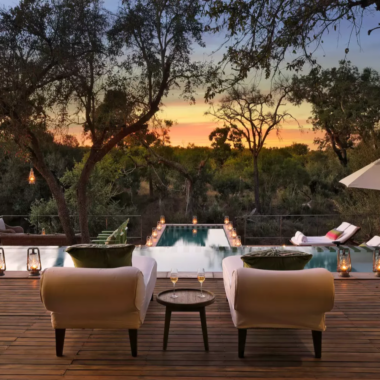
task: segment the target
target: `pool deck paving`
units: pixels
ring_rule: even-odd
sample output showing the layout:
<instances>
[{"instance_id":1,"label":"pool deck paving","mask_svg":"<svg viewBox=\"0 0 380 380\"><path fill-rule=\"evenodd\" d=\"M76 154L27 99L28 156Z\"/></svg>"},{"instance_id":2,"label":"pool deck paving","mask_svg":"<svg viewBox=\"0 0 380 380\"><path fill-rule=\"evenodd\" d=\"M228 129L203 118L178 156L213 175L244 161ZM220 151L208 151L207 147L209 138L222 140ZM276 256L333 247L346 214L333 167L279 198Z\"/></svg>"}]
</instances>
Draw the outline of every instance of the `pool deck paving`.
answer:
<instances>
[{"instance_id":1,"label":"pool deck paving","mask_svg":"<svg viewBox=\"0 0 380 380\"><path fill-rule=\"evenodd\" d=\"M208 275L203 288L216 293L216 302L206 308L210 348L209 352L204 352L201 325L198 313L173 313L170 329L168 351L162 351L165 308L154 300L150 305L145 322L139 332L137 358L131 356L127 330L67 330L64 354L60 359L55 356L54 331L51 326L50 319L39 298L39 278L12 278L8 272L0 281L0 379L95 380L147 379L152 380L175 379L187 380L206 379L235 379L244 380L261 378L270 379L331 379L339 378L362 379L379 379L380 362L380 284L372 274L365 280L354 278L335 281L336 293L335 307L327 316L327 331L323 333L322 359L314 359L311 331L272 329L258 329L248 331L245 359L239 359L237 353L237 332L232 323L228 306L220 273ZM198 282L192 278L193 273L183 273L176 287L200 288ZM156 284L155 293L172 288L166 273L160 273Z\"/></svg>"}]
</instances>

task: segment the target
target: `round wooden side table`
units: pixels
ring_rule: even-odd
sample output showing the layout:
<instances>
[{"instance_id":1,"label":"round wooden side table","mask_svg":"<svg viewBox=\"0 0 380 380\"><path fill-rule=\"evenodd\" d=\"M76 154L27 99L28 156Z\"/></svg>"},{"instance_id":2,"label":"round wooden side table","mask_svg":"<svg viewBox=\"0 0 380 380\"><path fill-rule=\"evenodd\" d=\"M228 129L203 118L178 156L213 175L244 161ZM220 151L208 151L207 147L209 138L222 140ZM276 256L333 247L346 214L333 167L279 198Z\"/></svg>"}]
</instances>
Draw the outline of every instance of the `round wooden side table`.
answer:
<instances>
[{"instance_id":1,"label":"round wooden side table","mask_svg":"<svg viewBox=\"0 0 380 380\"><path fill-rule=\"evenodd\" d=\"M164 291L158 294L157 298L157 302L165 306L166 306L164 336L163 349L166 350L168 342L169 329L170 325L171 315L172 312L199 312L201 321L204 344L205 350L208 351L209 349L206 318L205 307L215 302L215 295L211 292L203 290L204 298L199 297L202 291L195 289L190 289L178 288L175 292L178 298L172 298L173 290Z\"/></svg>"}]
</instances>

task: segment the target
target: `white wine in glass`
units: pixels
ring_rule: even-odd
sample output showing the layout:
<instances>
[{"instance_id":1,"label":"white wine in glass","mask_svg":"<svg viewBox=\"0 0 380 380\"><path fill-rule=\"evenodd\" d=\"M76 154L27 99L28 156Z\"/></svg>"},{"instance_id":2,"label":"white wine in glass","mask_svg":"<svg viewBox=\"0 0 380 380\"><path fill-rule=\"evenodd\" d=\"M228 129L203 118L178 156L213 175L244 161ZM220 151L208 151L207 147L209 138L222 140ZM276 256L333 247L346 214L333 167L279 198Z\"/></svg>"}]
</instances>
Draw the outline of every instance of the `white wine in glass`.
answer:
<instances>
[{"instance_id":1,"label":"white wine in glass","mask_svg":"<svg viewBox=\"0 0 380 380\"><path fill-rule=\"evenodd\" d=\"M201 285L201 295L200 293L199 297L203 298L206 296L203 293L203 283L205 280L205 272L203 268L199 270L198 269L197 278Z\"/></svg>"},{"instance_id":2,"label":"white wine in glass","mask_svg":"<svg viewBox=\"0 0 380 380\"><path fill-rule=\"evenodd\" d=\"M173 295L172 293L171 298L178 298L178 297L175 292L175 285L178 281L178 270L176 269L172 269L170 273L170 279L173 284Z\"/></svg>"}]
</instances>

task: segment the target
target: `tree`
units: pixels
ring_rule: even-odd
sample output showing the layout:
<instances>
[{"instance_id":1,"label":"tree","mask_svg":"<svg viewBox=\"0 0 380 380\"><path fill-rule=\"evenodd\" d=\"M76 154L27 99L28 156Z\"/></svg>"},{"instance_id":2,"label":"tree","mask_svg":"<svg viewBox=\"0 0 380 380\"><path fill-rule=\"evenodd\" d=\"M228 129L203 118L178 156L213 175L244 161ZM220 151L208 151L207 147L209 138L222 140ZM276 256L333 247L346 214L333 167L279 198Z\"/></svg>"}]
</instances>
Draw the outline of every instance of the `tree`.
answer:
<instances>
[{"instance_id":1,"label":"tree","mask_svg":"<svg viewBox=\"0 0 380 380\"><path fill-rule=\"evenodd\" d=\"M362 73L348 61L341 61L339 67L325 70L318 68L312 69L308 75L293 77L290 99L297 104L306 101L312 104L312 116L310 120L315 131L323 131L325 135L321 138L316 138L315 143L322 149L328 146L332 147L342 166L346 167L348 162L347 151L354 148L357 143L362 140L367 142L372 141L377 142L378 124L380 120L380 78L377 72L368 68L364 69Z\"/></svg>"},{"instance_id":2,"label":"tree","mask_svg":"<svg viewBox=\"0 0 380 380\"><path fill-rule=\"evenodd\" d=\"M258 212L261 212L258 160L267 138L272 131L279 131L282 123L289 118L293 118L291 114L286 111L282 111L283 102L288 93L287 87L278 86L277 93L262 94L255 86L249 89L245 87L233 87L221 101L219 107L215 108L213 105L207 114L214 116L217 120L223 121L225 126L230 129L229 139L234 142L235 147L241 147L243 143L247 145L253 159L255 204Z\"/></svg>"},{"instance_id":3,"label":"tree","mask_svg":"<svg viewBox=\"0 0 380 380\"><path fill-rule=\"evenodd\" d=\"M89 242L87 184L96 164L128 136L145 128L162 106L162 101L171 89L183 86L183 96L192 99L193 86L200 84L206 74L207 64L190 61L191 47L193 41L202 45L202 25L199 19L200 8L197 1L161 0L138 0L125 2L115 18L111 18L98 0L22 0L19 6L0 12L0 127L4 138L13 142L26 152L34 166L47 182L56 202L61 222L70 244L74 242L75 238L63 187L50 169L41 147L44 142L44 135L54 128L64 129L75 123L81 126L90 146L88 158L84 165L76 186L80 226L83 242Z\"/></svg>"},{"instance_id":4,"label":"tree","mask_svg":"<svg viewBox=\"0 0 380 380\"><path fill-rule=\"evenodd\" d=\"M230 133L230 127L224 127L220 128L218 127L209 134L209 140L212 141L211 146L213 149L213 156L219 167L222 167L225 161L228 159L232 152L231 147L231 143L227 142L228 141L228 137Z\"/></svg>"},{"instance_id":5,"label":"tree","mask_svg":"<svg viewBox=\"0 0 380 380\"><path fill-rule=\"evenodd\" d=\"M222 29L226 30L226 38L227 50L223 59L224 64L230 63L236 74L232 80L233 83L245 79L251 69L264 69L267 77L279 69L281 62L290 58L286 69L300 70L307 61L312 64L316 63L313 53L323 42L323 37L334 30L339 31L342 20L350 22L354 33L358 33L363 26L362 19L364 14L380 10L380 0L312 0L308 1L298 0L276 0L272 1L262 0L210 0L206 11L211 21L207 29L219 34ZM214 92L220 88L220 80L215 80L208 90L208 95L213 96ZM370 33L379 26L367 31ZM291 58L290 53L296 58Z\"/></svg>"}]
</instances>

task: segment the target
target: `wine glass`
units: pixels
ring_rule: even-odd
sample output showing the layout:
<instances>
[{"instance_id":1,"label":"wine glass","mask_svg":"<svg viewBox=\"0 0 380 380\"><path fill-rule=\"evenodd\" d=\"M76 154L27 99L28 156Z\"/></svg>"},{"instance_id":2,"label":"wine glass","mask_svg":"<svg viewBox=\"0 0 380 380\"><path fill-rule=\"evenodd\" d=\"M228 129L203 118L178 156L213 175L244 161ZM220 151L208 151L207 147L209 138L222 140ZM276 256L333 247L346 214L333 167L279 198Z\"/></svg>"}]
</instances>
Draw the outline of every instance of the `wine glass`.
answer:
<instances>
[{"instance_id":1,"label":"wine glass","mask_svg":"<svg viewBox=\"0 0 380 380\"><path fill-rule=\"evenodd\" d=\"M203 298L206 296L203 293L203 283L205 280L205 272L203 268L201 269L199 269L197 273L197 278L201 285L201 295L200 293L199 297Z\"/></svg>"},{"instance_id":2,"label":"wine glass","mask_svg":"<svg viewBox=\"0 0 380 380\"><path fill-rule=\"evenodd\" d=\"M178 298L178 297L175 293L175 284L177 283L178 279L178 270L176 269L172 269L170 273L170 280L172 281L173 285L173 295L172 293L171 298Z\"/></svg>"}]
</instances>

